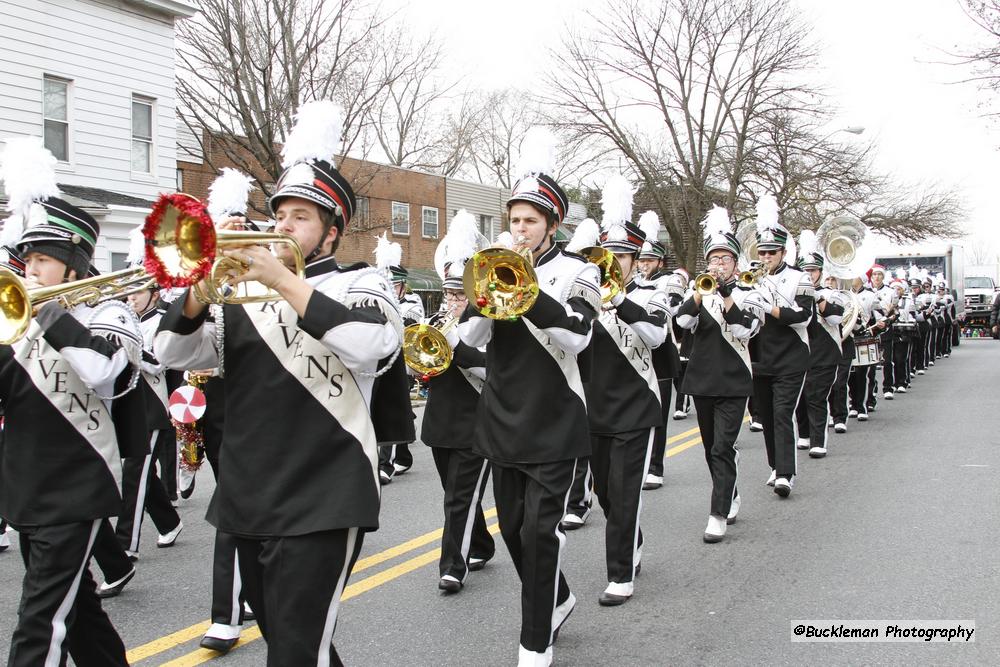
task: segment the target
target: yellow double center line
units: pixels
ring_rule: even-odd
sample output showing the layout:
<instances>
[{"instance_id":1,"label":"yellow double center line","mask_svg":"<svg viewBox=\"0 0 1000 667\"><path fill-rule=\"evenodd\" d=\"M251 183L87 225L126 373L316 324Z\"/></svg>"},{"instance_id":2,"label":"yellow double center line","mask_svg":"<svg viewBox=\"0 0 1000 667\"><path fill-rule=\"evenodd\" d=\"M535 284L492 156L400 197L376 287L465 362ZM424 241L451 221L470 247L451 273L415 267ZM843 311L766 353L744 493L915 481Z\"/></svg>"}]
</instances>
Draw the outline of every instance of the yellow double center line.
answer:
<instances>
[{"instance_id":1,"label":"yellow double center line","mask_svg":"<svg viewBox=\"0 0 1000 667\"><path fill-rule=\"evenodd\" d=\"M347 586L341 598L343 602L390 582L408 573L438 561L440 557L440 548L436 547ZM145 660L202 636L211 625L210 621L204 621L182 629L127 651L128 662L132 664ZM443 530L439 528L357 561L350 576L355 576L359 573L440 540ZM161 663L162 667L189 667L202 664L220 655L216 652L208 649L198 649L165 663ZM702 442L696 427L667 439L667 445L691 437L666 451L666 457L672 457ZM257 625L243 630L235 648L259 639L261 634ZM496 507L484 511L484 518L489 519L496 517ZM495 522L486 526L491 534L499 533L499 526Z\"/></svg>"}]
</instances>

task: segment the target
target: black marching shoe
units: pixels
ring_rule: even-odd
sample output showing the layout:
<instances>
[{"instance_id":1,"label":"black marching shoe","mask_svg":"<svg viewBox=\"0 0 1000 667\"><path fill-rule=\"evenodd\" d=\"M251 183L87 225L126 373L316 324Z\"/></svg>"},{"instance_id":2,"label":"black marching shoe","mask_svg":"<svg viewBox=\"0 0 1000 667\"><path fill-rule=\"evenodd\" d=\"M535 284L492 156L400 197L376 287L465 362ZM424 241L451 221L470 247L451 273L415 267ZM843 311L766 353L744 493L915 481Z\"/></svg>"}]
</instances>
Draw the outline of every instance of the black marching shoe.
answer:
<instances>
[{"instance_id":1,"label":"black marching shoe","mask_svg":"<svg viewBox=\"0 0 1000 667\"><path fill-rule=\"evenodd\" d=\"M633 593L633 586L632 582L624 583L612 583L599 595L599 604L602 606L618 606L623 604L629 600Z\"/></svg>"},{"instance_id":2,"label":"black marching shoe","mask_svg":"<svg viewBox=\"0 0 1000 667\"><path fill-rule=\"evenodd\" d=\"M445 575L439 580L438 589L447 594L451 594L458 593L463 587L463 583L449 575Z\"/></svg>"},{"instance_id":3,"label":"black marching shoe","mask_svg":"<svg viewBox=\"0 0 1000 667\"><path fill-rule=\"evenodd\" d=\"M467 569L470 571L479 571L484 569L486 564L491 558L470 557L467 564Z\"/></svg>"},{"instance_id":4,"label":"black marching shoe","mask_svg":"<svg viewBox=\"0 0 1000 667\"><path fill-rule=\"evenodd\" d=\"M235 645L238 641L238 638L228 639L224 639L206 636L201 639L200 646L203 648L217 652L223 655L227 654Z\"/></svg>"},{"instance_id":5,"label":"black marching shoe","mask_svg":"<svg viewBox=\"0 0 1000 667\"><path fill-rule=\"evenodd\" d=\"M124 576L116 581L109 583L105 582L98 587L97 594L99 598L104 599L118 596L124 588L132 579L136 573L136 568L132 566L132 569Z\"/></svg>"}]
</instances>

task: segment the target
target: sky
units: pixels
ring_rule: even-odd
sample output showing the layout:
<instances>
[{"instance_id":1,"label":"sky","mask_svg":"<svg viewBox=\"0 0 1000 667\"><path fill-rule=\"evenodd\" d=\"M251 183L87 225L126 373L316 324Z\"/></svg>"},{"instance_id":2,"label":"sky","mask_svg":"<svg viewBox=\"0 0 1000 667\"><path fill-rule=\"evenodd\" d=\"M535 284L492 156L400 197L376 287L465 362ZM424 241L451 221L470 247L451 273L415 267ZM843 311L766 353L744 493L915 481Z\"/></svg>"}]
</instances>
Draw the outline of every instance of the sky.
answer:
<instances>
[{"instance_id":1,"label":"sky","mask_svg":"<svg viewBox=\"0 0 1000 667\"><path fill-rule=\"evenodd\" d=\"M829 99L839 113L830 128L864 126L862 137L843 133L844 140L874 140L877 146L876 167L903 182L957 188L967 209L965 246L967 264L970 247L986 245L1000 254L1000 122L983 119L980 102L986 95L970 84L954 85L966 71L939 63L947 50L980 42L983 34L964 14L956 0L792 0L812 26L821 53L815 79L827 88ZM397 4L416 32L434 31L443 37L453 67L475 85L490 88L523 85L546 67L546 43L557 38L565 21L585 6L599 12L603 3L598 0L452 0L388 0Z\"/></svg>"}]
</instances>

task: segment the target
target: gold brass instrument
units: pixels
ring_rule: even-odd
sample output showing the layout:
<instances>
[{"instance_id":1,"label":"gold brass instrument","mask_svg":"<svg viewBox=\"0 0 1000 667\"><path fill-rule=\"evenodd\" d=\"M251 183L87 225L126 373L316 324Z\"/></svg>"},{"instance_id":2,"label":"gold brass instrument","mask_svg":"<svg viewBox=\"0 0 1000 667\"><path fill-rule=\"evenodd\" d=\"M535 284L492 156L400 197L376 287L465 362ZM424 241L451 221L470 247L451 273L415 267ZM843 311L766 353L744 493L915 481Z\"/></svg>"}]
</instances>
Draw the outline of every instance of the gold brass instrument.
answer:
<instances>
[{"instance_id":1,"label":"gold brass instrument","mask_svg":"<svg viewBox=\"0 0 1000 667\"><path fill-rule=\"evenodd\" d=\"M429 323L420 323L412 324L404 328L403 335L402 351L406 365L414 371L420 374L423 381L441 374L449 368L453 357L453 351L445 336L458 322L458 318L452 318L439 328Z\"/></svg>"},{"instance_id":2,"label":"gold brass instrument","mask_svg":"<svg viewBox=\"0 0 1000 667\"><path fill-rule=\"evenodd\" d=\"M204 226L183 216L171 216L148 222L153 238L146 243L153 248L147 257L147 267L136 267L47 287L28 287L20 277L6 269L0 269L0 344L12 344L21 338L28 329L32 318L39 308L47 302L57 300L66 308L82 304L93 306L103 301L120 298L156 285L158 280L147 272L148 267L170 280L184 280L194 276L205 259L206 233Z\"/></svg>"},{"instance_id":3,"label":"gold brass instrument","mask_svg":"<svg viewBox=\"0 0 1000 667\"><path fill-rule=\"evenodd\" d=\"M740 287L745 288L753 288L762 278L768 274L767 266L762 261L751 262L751 269L742 271L738 275L737 282Z\"/></svg>"},{"instance_id":4,"label":"gold brass instrument","mask_svg":"<svg viewBox=\"0 0 1000 667\"><path fill-rule=\"evenodd\" d=\"M601 295L602 303L609 303L617 294L625 292L625 277L618 259L611 250L597 246L592 246L579 251L580 255L584 256L588 261L598 266L601 271Z\"/></svg>"},{"instance_id":5,"label":"gold brass instrument","mask_svg":"<svg viewBox=\"0 0 1000 667\"><path fill-rule=\"evenodd\" d=\"M718 281L714 274L708 273L701 273L694 280L694 287L697 292L703 296L713 294L717 291L718 285Z\"/></svg>"},{"instance_id":6,"label":"gold brass instrument","mask_svg":"<svg viewBox=\"0 0 1000 667\"><path fill-rule=\"evenodd\" d=\"M242 304L274 301L283 299L279 294L255 282L246 282L235 285L230 284L231 278L245 272L249 267L233 257L221 256L217 257L204 281L195 285L193 289L197 300L207 304ZM234 248L250 245L285 244L292 250L294 257L294 271L300 278L304 277L304 256L297 241L289 235L281 233L229 230L215 230L216 248Z\"/></svg>"},{"instance_id":7,"label":"gold brass instrument","mask_svg":"<svg viewBox=\"0 0 1000 667\"><path fill-rule=\"evenodd\" d=\"M483 316L497 320L516 320L533 306L539 292L538 280L534 269L530 250L526 249L521 253L505 248L487 248L472 255L465 267L463 277L463 287L469 301Z\"/></svg>"},{"instance_id":8,"label":"gold brass instrument","mask_svg":"<svg viewBox=\"0 0 1000 667\"><path fill-rule=\"evenodd\" d=\"M842 341L851 335L862 310L860 301L847 282L864 275L874 264L875 254L870 241L871 233L868 227L855 217L846 215L832 218L822 224L816 233L818 246L825 256L824 270L827 274L838 279L839 291L844 302L845 312L841 324L841 335Z\"/></svg>"}]
</instances>

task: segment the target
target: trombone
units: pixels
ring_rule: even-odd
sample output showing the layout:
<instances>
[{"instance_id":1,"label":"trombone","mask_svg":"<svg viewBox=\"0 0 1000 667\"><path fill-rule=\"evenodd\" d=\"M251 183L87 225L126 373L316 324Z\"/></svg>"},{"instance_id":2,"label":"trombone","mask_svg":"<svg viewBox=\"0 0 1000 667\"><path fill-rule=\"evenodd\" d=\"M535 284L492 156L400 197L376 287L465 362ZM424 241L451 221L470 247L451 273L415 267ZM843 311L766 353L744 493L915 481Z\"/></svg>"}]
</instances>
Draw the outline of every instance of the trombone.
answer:
<instances>
[{"instance_id":1,"label":"trombone","mask_svg":"<svg viewBox=\"0 0 1000 667\"><path fill-rule=\"evenodd\" d=\"M56 301L68 308L83 304L93 306L104 301L121 298L129 294L152 288L158 283L158 275L166 284L184 284L200 278L208 257L204 248L211 248L211 226L205 226L204 221L188 215L163 216L156 218L151 214L146 224L147 240L146 265L47 287L30 287L16 274L6 269L0 269L0 344L9 345L21 339L27 331L37 310L48 301Z\"/></svg>"}]
</instances>

